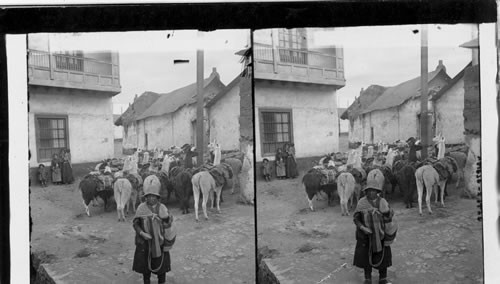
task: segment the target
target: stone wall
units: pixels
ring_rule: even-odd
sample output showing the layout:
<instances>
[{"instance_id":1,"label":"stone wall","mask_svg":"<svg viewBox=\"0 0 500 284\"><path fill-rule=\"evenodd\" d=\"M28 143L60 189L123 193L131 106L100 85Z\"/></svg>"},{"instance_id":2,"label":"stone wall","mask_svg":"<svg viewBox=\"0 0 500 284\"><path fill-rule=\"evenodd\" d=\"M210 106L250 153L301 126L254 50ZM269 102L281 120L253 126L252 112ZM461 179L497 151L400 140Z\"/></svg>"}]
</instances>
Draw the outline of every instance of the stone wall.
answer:
<instances>
[{"instance_id":1,"label":"stone wall","mask_svg":"<svg viewBox=\"0 0 500 284\"><path fill-rule=\"evenodd\" d=\"M253 129L253 112L254 114L253 105L252 86L252 82L251 78L246 78L240 82L240 94L239 92L240 100L240 114L239 118L240 142L240 149L243 153L245 150L247 145L252 144L254 140Z\"/></svg>"},{"instance_id":2,"label":"stone wall","mask_svg":"<svg viewBox=\"0 0 500 284\"><path fill-rule=\"evenodd\" d=\"M475 65L467 68L464 75L464 109L463 113L464 117L464 126L466 135L481 135L480 122L480 104L479 81L479 65Z\"/></svg>"},{"instance_id":3,"label":"stone wall","mask_svg":"<svg viewBox=\"0 0 500 284\"><path fill-rule=\"evenodd\" d=\"M299 177L309 170L313 167L313 163L317 163L323 157L321 156L315 156L313 157L297 158L296 162L299 175ZM266 182L265 181L262 175L262 162L260 161L257 163L255 163L256 167L255 169L256 173L256 181L262 182ZM272 179L276 179L276 172L273 160L269 162L272 164Z\"/></svg>"},{"instance_id":4,"label":"stone wall","mask_svg":"<svg viewBox=\"0 0 500 284\"><path fill-rule=\"evenodd\" d=\"M240 151L244 154L243 158L242 173L240 176L240 189L241 195L240 195L245 203L255 204L254 185L255 182L254 177L254 169L255 162L253 153L254 149L253 144L254 140L253 131L253 123L252 82L251 77L246 77L241 79L240 83L239 92L239 145Z\"/></svg>"},{"instance_id":5,"label":"stone wall","mask_svg":"<svg viewBox=\"0 0 500 284\"><path fill-rule=\"evenodd\" d=\"M90 162L86 163L72 164L73 178L74 176L75 181L73 184L77 185L79 181L77 180L80 178L84 176L89 173L89 172L94 170L96 165L101 162L100 160L98 161ZM29 178L31 182L31 185L41 186L40 185L38 178L38 167L30 167L29 172ZM47 168L48 174L48 180L47 184L50 185L51 183L51 175L50 168Z\"/></svg>"},{"instance_id":6,"label":"stone wall","mask_svg":"<svg viewBox=\"0 0 500 284\"><path fill-rule=\"evenodd\" d=\"M464 117L465 139L470 150L468 154L464 177L467 191L475 196L478 192L479 188L479 184L477 181L475 173L477 168L477 157L481 155L481 128L480 130L481 123L480 119L481 115L480 108L479 77L479 65L475 65L465 69L464 78L464 109L463 113Z\"/></svg>"}]
</instances>

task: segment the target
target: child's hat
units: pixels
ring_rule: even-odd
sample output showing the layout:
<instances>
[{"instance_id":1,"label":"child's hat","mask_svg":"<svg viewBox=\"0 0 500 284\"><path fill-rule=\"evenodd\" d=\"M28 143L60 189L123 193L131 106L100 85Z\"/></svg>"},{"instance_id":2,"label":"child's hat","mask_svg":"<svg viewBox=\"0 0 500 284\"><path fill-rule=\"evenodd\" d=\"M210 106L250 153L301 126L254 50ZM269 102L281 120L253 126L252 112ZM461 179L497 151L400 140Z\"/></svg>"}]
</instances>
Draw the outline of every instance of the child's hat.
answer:
<instances>
[{"instance_id":1,"label":"child's hat","mask_svg":"<svg viewBox=\"0 0 500 284\"><path fill-rule=\"evenodd\" d=\"M382 192L382 188L379 185L375 180L369 180L366 185L364 189L362 190L365 191L369 189L373 189L376 190L380 192Z\"/></svg>"}]
</instances>

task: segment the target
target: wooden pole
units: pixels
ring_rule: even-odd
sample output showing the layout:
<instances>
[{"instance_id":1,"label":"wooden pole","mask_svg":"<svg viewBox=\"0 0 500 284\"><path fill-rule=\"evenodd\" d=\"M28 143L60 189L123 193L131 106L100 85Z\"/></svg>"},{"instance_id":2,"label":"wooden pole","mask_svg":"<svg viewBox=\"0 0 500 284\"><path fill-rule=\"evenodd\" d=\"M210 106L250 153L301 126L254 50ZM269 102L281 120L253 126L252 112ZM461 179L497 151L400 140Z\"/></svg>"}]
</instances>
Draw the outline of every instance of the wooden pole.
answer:
<instances>
[{"instance_id":1,"label":"wooden pole","mask_svg":"<svg viewBox=\"0 0 500 284\"><path fill-rule=\"evenodd\" d=\"M200 42L200 46L197 52L197 121L197 132L196 147L198 155L197 158L197 166L203 165L204 161L204 127L204 117L203 113L204 107L203 84L204 78L204 51ZM201 32L198 32L198 36L201 41L202 36Z\"/></svg>"},{"instance_id":2,"label":"wooden pole","mask_svg":"<svg viewBox=\"0 0 500 284\"><path fill-rule=\"evenodd\" d=\"M421 158L424 159L428 157L427 148L429 144L429 139L428 122L427 124L428 116L428 36L427 25L423 24L421 27L421 101L420 124L420 132L422 147L421 154Z\"/></svg>"}]
</instances>

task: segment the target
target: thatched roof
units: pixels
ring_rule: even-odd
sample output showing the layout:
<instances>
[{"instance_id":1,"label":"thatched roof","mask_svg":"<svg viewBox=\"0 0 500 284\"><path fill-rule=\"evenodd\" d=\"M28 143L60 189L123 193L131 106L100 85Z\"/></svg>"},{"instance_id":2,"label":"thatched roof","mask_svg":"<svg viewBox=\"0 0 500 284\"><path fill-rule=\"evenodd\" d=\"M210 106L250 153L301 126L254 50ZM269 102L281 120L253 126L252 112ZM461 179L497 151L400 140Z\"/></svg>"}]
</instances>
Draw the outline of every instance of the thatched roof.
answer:
<instances>
[{"instance_id":1,"label":"thatched roof","mask_svg":"<svg viewBox=\"0 0 500 284\"><path fill-rule=\"evenodd\" d=\"M152 92L147 91L142 94L134 99L134 101L127 109L115 122L116 127L121 125L125 126L129 124L133 121L155 102L160 96L159 94Z\"/></svg>"},{"instance_id":2,"label":"thatched roof","mask_svg":"<svg viewBox=\"0 0 500 284\"><path fill-rule=\"evenodd\" d=\"M478 38L474 38L474 39L460 45L460 47L467 48L479 48L479 42Z\"/></svg>"},{"instance_id":3,"label":"thatched roof","mask_svg":"<svg viewBox=\"0 0 500 284\"><path fill-rule=\"evenodd\" d=\"M206 103L206 107L210 107L223 97L232 89L236 86L240 84L243 80L251 80L251 78L247 77L244 76L244 72L242 72L235 77L224 89L214 96L211 100Z\"/></svg>"},{"instance_id":4,"label":"thatched roof","mask_svg":"<svg viewBox=\"0 0 500 284\"><path fill-rule=\"evenodd\" d=\"M341 119L354 119L360 115L364 109L365 109L371 105L387 88L382 86L376 85L370 85L366 90L362 90L359 97L346 109L348 110L343 111L340 116Z\"/></svg>"},{"instance_id":5,"label":"thatched roof","mask_svg":"<svg viewBox=\"0 0 500 284\"><path fill-rule=\"evenodd\" d=\"M449 83L438 91L431 99L433 101L439 100L448 90L456 84L459 80L463 78L465 71L465 69L473 65L471 61L467 66L462 69Z\"/></svg>"},{"instance_id":6,"label":"thatched roof","mask_svg":"<svg viewBox=\"0 0 500 284\"><path fill-rule=\"evenodd\" d=\"M410 99L415 98L420 96L420 86L421 88L420 76L413 79L404 82L396 86L387 89L371 104L365 109L361 113L363 114L378 110L384 110L389 108L396 107L401 105ZM434 71L433 71L428 74L428 82L432 81L438 77L442 77L446 80L452 80L447 74L445 68L440 68Z\"/></svg>"},{"instance_id":7,"label":"thatched roof","mask_svg":"<svg viewBox=\"0 0 500 284\"><path fill-rule=\"evenodd\" d=\"M174 112L183 106L192 104L196 102L197 85L196 82L189 85L165 94L161 94L157 101L152 104L141 114L136 117L135 120L139 120L156 116L160 116ZM219 91L225 87L219 78L219 74L214 70L210 76L204 80L204 97L208 100L215 96ZM214 93L208 93L212 89L218 90Z\"/></svg>"}]
</instances>

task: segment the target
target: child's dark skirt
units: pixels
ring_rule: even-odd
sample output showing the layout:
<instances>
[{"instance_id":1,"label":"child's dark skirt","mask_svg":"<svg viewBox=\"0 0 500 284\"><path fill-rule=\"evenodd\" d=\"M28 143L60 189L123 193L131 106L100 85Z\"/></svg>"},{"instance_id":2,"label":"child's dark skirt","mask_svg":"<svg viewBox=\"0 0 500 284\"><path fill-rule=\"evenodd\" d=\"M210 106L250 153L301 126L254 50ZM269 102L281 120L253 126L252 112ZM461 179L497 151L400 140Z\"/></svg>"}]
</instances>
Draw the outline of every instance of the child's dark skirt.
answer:
<instances>
[{"instance_id":1,"label":"child's dark skirt","mask_svg":"<svg viewBox=\"0 0 500 284\"><path fill-rule=\"evenodd\" d=\"M369 260L369 247L368 242L357 241L355 249L353 265L362 268L366 268L371 266ZM381 261L380 265L373 268L379 269L383 269L392 266L392 254L390 246L385 246L382 252L372 254L372 264L377 264ZM383 255L383 260L382 258Z\"/></svg>"}]
</instances>

